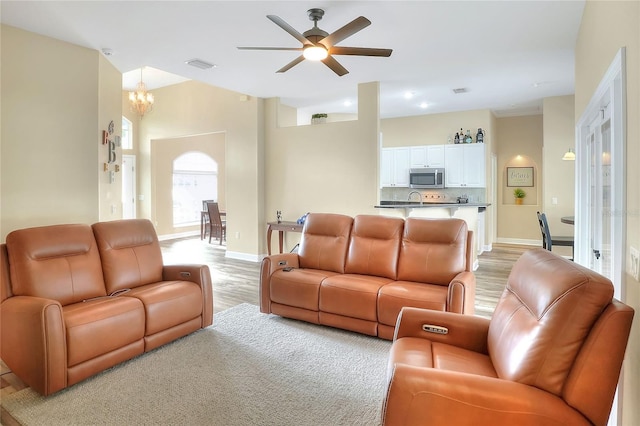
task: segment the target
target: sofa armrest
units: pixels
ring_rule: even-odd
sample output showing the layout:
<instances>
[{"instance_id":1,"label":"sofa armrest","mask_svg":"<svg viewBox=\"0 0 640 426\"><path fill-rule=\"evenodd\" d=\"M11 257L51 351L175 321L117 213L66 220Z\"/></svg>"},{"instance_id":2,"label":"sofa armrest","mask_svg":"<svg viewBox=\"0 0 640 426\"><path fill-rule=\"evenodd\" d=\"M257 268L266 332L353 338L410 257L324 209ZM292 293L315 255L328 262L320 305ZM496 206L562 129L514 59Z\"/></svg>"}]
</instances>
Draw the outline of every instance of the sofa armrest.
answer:
<instances>
[{"instance_id":1,"label":"sofa armrest","mask_svg":"<svg viewBox=\"0 0 640 426\"><path fill-rule=\"evenodd\" d=\"M67 354L66 333L63 316L62 307L59 302L49 299L25 296L14 296L4 300L0 306L0 315L2 319L0 329L1 337L0 346L2 359L15 374L28 385L36 391L44 395L48 395L67 386Z\"/></svg>"},{"instance_id":2,"label":"sofa armrest","mask_svg":"<svg viewBox=\"0 0 640 426\"><path fill-rule=\"evenodd\" d=\"M210 271L208 265L165 265L163 268L163 280L168 281L189 281L197 284L201 287L203 304L202 308L203 328L213 324L213 306L212 285Z\"/></svg>"},{"instance_id":3,"label":"sofa armrest","mask_svg":"<svg viewBox=\"0 0 640 426\"><path fill-rule=\"evenodd\" d=\"M476 282L475 273L466 271L457 274L449 284L447 298L447 311L452 312L473 315L474 309Z\"/></svg>"},{"instance_id":4,"label":"sofa armrest","mask_svg":"<svg viewBox=\"0 0 640 426\"><path fill-rule=\"evenodd\" d=\"M272 274L276 271L286 267L299 268L299 258L297 253L284 253L264 257L261 266L259 291L260 295L260 311L264 313L271 313L270 304L270 279Z\"/></svg>"},{"instance_id":5,"label":"sofa armrest","mask_svg":"<svg viewBox=\"0 0 640 426\"><path fill-rule=\"evenodd\" d=\"M382 413L383 425L484 425L513 425L528 426L551 425L589 425L587 419L557 396L532 386L496 378L402 364L396 364L392 372Z\"/></svg>"},{"instance_id":6,"label":"sofa armrest","mask_svg":"<svg viewBox=\"0 0 640 426\"><path fill-rule=\"evenodd\" d=\"M414 337L423 338L435 342L445 343L484 354L488 353L487 344L488 332L490 320L474 316L410 307L403 307L398 317L393 341L403 337ZM447 330L447 334L440 334L436 332L423 331L423 325L442 327Z\"/></svg>"}]
</instances>

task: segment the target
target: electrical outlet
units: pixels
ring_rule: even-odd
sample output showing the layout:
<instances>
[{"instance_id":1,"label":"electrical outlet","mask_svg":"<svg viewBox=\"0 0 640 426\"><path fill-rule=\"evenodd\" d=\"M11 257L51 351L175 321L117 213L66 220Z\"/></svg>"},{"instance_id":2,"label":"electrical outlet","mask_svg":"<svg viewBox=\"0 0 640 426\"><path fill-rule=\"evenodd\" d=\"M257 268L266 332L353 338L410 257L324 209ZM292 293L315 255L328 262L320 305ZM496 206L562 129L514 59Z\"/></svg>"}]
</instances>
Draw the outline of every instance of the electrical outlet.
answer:
<instances>
[{"instance_id":1,"label":"electrical outlet","mask_svg":"<svg viewBox=\"0 0 640 426\"><path fill-rule=\"evenodd\" d=\"M235 238L238 239L240 239L240 232L236 232L235 234Z\"/></svg>"},{"instance_id":2,"label":"electrical outlet","mask_svg":"<svg viewBox=\"0 0 640 426\"><path fill-rule=\"evenodd\" d=\"M640 281L640 256L639 252L637 248L631 246L630 248L631 264L631 273L634 278L639 281Z\"/></svg>"},{"instance_id":3,"label":"electrical outlet","mask_svg":"<svg viewBox=\"0 0 640 426\"><path fill-rule=\"evenodd\" d=\"M558 198L556 197L552 197L551 201L552 203L552 205L557 205L558 203Z\"/></svg>"}]
</instances>

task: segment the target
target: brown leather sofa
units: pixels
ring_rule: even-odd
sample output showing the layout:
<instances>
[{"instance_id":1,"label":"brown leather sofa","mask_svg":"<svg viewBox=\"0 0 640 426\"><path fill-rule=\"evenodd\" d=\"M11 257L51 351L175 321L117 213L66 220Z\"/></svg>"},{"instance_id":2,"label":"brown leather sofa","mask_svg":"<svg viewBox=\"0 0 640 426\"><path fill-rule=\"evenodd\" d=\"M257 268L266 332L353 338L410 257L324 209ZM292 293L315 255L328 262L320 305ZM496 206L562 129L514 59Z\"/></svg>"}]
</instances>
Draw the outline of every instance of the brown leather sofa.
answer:
<instances>
[{"instance_id":1,"label":"brown leather sofa","mask_svg":"<svg viewBox=\"0 0 640 426\"><path fill-rule=\"evenodd\" d=\"M134 219L97 223L93 225L56 225L12 231L0 248L2 266L1 281L1 357L14 373L38 393L48 395L79 382L101 371L211 324L213 319L212 289L209 269L206 265L164 266L157 237L151 221Z\"/></svg>"},{"instance_id":2,"label":"brown leather sofa","mask_svg":"<svg viewBox=\"0 0 640 426\"><path fill-rule=\"evenodd\" d=\"M609 416L634 315L633 309L613 299L613 286L609 280L588 269L543 249L535 249L527 252L516 262L491 320L470 316L405 307L400 314L388 365L388 387L382 415L384 424L389 426L406 425L605 425Z\"/></svg>"},{"instance_id":3,"label":"brown leather sofa","mask_svg":"<svg viewBox=\"0 0 640 426\"><path fill-rule=\"evenodd\" d=\"M398 314L404 305L443 311L472 314L474 309L475 277L471 269L472 234L462 219L441 219L399 218L369 215L350 216L321 213L313 213L308 216L304 226L298 253L287 253L268 256L262 260L260 282L260 308L263 312L354 331L387 339L392 339Z\"/></svg>"}]
</instances>

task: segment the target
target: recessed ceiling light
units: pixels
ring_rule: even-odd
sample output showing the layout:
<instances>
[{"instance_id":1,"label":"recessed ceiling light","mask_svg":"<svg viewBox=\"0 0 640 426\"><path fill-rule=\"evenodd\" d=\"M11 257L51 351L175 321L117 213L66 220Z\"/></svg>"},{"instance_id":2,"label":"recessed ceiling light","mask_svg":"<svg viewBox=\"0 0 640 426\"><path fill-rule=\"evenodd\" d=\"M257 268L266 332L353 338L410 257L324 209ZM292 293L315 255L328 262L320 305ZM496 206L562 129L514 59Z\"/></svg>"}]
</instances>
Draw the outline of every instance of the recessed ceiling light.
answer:
<instances>
[{"instance_id":1,"label":"recessed ceiling light","mask_svg":"<svg viewBox=\"0 0 640 426\"><path fill-rule=\"evenodd\" d=\"M343 104L344 106L348 106L347 107L352 105L352 102L349 100L345 100Z\"/></svg>"},{"instance_id":2,"label":"recessed ceiling light","mask_svg":"<svg viewBox=\"0 0 640 426\"><path fill-rule=\"evenodd\" d=\"M420 108L425 109L429 106L428 105L426 102L422 102L420 105Z\"/></svg>"},{"instance_id":3,"label":"recessed ceiling light","mask_svg":"<svg viewBox=\"0 0 640 426\"><path fill-rule=\"evenodd\" d=\"M209 63L205 61L198 59L193 59L184 62L187 64L204 70L208 69L215 68L218 66L217 65Z\"/></svg>"},{"instance_id":4,"label":"recessed ceiling light","mask_svg":"<svg viewBox=\"0 0 640 426\"><path fill-rule=\"evenodd\" d=\"M415 93L416 92L408 91L404 94L405 99L410 99L414 97Z\"/></svg>"},{"instance_id":5,"label":"recessed ceiling light","mask_svg":"<svg viewBox=\"0 0 640 426\"><path fill-rule=\"evenodd\" d=\"M102 53L106 56L111 56L115 53L114 52L112 49L108 48L104 48L100 50L102 51Z\"/></svg>"}]
</instances>

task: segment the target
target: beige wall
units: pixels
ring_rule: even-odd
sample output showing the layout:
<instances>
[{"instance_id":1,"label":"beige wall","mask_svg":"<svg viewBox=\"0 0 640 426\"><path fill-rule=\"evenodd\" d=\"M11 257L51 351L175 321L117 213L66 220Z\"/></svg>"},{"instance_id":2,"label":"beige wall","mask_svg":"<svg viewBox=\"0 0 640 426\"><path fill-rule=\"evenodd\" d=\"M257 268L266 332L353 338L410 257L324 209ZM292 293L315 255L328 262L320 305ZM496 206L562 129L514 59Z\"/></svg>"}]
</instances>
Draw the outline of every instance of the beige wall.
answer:
<instances>
[{"instance_id":1,"label":"beige wall","mask_svg":"<svg viewBox=\"0 0 640 426\"><path fill-rule=\"evenodd\" d=\"M116 119L120 116L118 96L115 105L108 92L120 93L121 85L118 72L110 65L102 62L99 51L84 48L3 25L1 31L1 100L2 108L1 151L1 211L0 230L3 240L10 231L24 227L63 223L93 223L100 219L99 197L102 192L99 167L100 141L101 131L112 117Z\"/></svg>"},{"instance_id":2,"label":"beige wall","mask_svg":"<svg viewBox=\"0 0 640 426\"><path fill-rule=\"evenodd\" d=\"M277 210L281 210L285 221L293 221L306 212L340 213L349 215L378 213L373 207L377 201L379 126L378 121L379 83L366 83L359 86L359 120L290 127L276 127L276 113L278 109L278 99L269 99L266 103L265 184L266 194L265 221L275 221ZM291 248L297 241L296 235L288 235L287 247ZM265 243L262 252L267 252Z\"/></svg>"},{"instance_id":3,"label":"beige wall","mask_svg":"<svg viewBox=\"0 0 640 426\"><path fill-rule=\"evenodd\" d=\"M542 174L545 172L542 168L542 145L543 141L542 120L542 115L501 118L497 119L497 191L497 242L534 244L541 239L536 213L540 208ZM506 177L508 167L534 167L534 187L523 187L527 195L524 199L523 205L516 205L513 196L513 187L508 187Z\"/></svg>"},{"instance_id":4,"label":"beige wall","mask_svg":"<svg viewBox=\"0 0 640 426\"><path fill-rule=\"evenodd\" d=\"M583 16L576 46L576 63L575 122L580 118L613 59L621 47L626 47L626 184L626 211L624 216L626 228L626 242L623 252L626 260L624 265L623 300L637 311L627 351L623 374L622 405L622 425L640 425L640 343L639 313L640 309L640 283L629 274L630 269L629 246L640 248L640 192L637 184L640 180L640 66L640 1L587 1Z\"/></svg>"},{"instance_id":5,"label":"beige wall","mask_svg":"<svg viewBox=\"0 0 640 426\"><path fill-rule=\"evenodd\" d=\"M574 215L575 183L575 161L565 161L561 159L570 147L575 153L574 96L566 96L546 98L543 102L543 140L542 163L544 174L542 184L541 210L546 213L550 228L555 235L573 235L574 230L572 225L564 224L560 221L560 217ZM555 197L557 204L553 203Z\"/></svg>"},{"instance_id":6,"label":"beige wall","mask_svg":"<svg viewBox=\"0 0 640 426\"><path fill-rule=\"evenodd\" d=\"M122 164L122 148L115 145L115 135L122 136L122 115L120 91L113 89L122 87L122 74L102 55L98 55L99 65L99 103L98 122L101 136L103 130L108 130L109 123L113 121L114 131L108 138L114 142L115 161L109 164L109 145L101 144L98 149L98 161L96 166L99 173L98 179L99 191L99 221L122 219L122 174L119 168ZM110 172L113 172L114 182L110 181ZM104 171L104 163L107 163L108 171Z\"/></svg>"},{"instance_id":7,"label":"beige wall","mask_svg":"<svg viewBox=\"0 0 640 426\"><path fill-rule=\"evenodd\" d=\"M155 199L156 207L156 229L159 235L165 235L176 234L195 230L199 230L199 226L174 228L173 223L173 202L172 197L173 175L173 161L181 155L188 152L202 152L215 160L218 166L218 202L222 211L226 211L225 182L226 171L225 164L225 133L215 133L177 138L151 140L151 157L154 165L153 169L155 174L152 178L158 188L167 188L167 190L157 190Z\"/></svg>"},{"instance_id":8,"label":"beige wall","mask_svg":"<svg viewBox=\"0 0 640 426\"><path fill-rule=\"evenodd\" d=\"M166 139L213 133L224 133L226 141L225 161L226 169L227 252L257 256L260 252L260 241L264 241L264 175L262 100L245 96L239 93L215 87L197 81L190 81L154 90L155 102L154 111L138 121L138 191L145 199L138 202L138 216L149 218L159 225L158 217L165 214L158 211L167 207L156 202L160 193L168 192L167 183L153 179L161 174L152 161L151 152L152 140Z\"/></svg>"}]
</instances>

